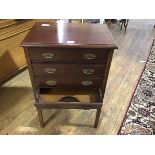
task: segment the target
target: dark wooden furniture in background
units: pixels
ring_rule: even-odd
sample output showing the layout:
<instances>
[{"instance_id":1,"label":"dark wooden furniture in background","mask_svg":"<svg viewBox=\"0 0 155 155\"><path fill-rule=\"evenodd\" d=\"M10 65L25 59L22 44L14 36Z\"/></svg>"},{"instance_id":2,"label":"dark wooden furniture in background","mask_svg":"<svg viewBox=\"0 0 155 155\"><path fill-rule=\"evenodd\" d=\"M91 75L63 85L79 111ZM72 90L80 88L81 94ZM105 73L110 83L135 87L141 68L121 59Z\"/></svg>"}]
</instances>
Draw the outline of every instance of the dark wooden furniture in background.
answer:
<instances>
[{"instance_id":1,"label":"dark wooden furniture in background","mask_svg":"<svg viewBox=\"0 0 155 155\"><path fill-rule=\"evenodd\" d=\"M82 23L82 19L68 19L68 22L71 23Z\"/></svg>"},{"instance_id":2,"label":"dark wooden furniture in background","mask_svg":"<svg viewBox=\"0 0 155 155\"><path fill-rule=\"evenodd\" d=\"M130 19L122 19L120 20L121 24L121 29L120 27L121 31L123 27L125 28L124 33L126 32L128 26L129 20Z\"/></svg>"},{"instance_id":3,"label":"dark wooden furniture in background","mask_svg":"<svg viewBox=\"0 0 155 155\"><path fill-rule=\"evenodd\" d=\"M57 23L54 24L50 23L36 23L21 44L24 49L32 84L36 103L35 102L36 109L37 107L41 127L45 126L43 119L42 113L42 109L50 108L61 109L97 109L96 117L94 127L97 127L101 110L103 103L104 94L109 71L114 49L118 49L109 30L106 25L97 24L93 24ZM77 95L80 95L79 99Z\"/></svg>"},{"instance_id":4,"label":"dark wooden furniture in background","mask_svg":"<svg viewBox=\"0 0 155 155\"><path fill-rule=\"evenodd\" d=\"M26 68L26 62L23 49L20 46L20 44L23 39L36 21L50 21L52 20L39 19L35 20L31 20L13 19L1 19L0 22L0 67L1 65L0 72L0 85L1 85L22 71Z\"/></svg>"},{"instance_id":5,"label":"dark wooden furniture in background","mask_svg":"<svg viewBox=\"0 0 155 155\"><path fill-rule=\"evenodd\" d=\"M126 31L128 26L129 20L130 19L123 19L119 20L115 19L105 19L105 21L109 27L110 26L112 25L110 24L117 23L120 25L120 29L121 31L124 26L124 35Z\"/></svg>"}]
</instances>

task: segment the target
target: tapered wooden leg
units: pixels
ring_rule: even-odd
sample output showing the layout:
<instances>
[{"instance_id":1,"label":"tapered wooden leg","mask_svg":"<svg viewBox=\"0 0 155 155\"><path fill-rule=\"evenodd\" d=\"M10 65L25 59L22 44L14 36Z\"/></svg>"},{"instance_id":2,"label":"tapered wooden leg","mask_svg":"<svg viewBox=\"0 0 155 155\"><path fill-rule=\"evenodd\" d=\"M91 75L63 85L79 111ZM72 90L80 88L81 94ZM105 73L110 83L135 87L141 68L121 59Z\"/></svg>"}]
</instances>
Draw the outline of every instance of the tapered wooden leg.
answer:
<instances>
[{"instance_id":1,"label":"tapered wooden leg","mask_svg":"<svg viewBox=\"0 0 155 155\"><path fill-rule=\"evenodd\" d=\"M98 124L101 111L101 108L98 108L97 111L95 121L94 128L97 128Z\"/></svg>"},{"instance_id":2,"label":"tapered wooden leg","mask_svg":"<svg viewBox=\"0 0 155 155\"><path fill-rule=\"evenodd\" d=\"M44 127L44 123L43 119L42 110L39 108L37 108L38 114L40 125L42 127Z\"/></svg>"}]
</instances>

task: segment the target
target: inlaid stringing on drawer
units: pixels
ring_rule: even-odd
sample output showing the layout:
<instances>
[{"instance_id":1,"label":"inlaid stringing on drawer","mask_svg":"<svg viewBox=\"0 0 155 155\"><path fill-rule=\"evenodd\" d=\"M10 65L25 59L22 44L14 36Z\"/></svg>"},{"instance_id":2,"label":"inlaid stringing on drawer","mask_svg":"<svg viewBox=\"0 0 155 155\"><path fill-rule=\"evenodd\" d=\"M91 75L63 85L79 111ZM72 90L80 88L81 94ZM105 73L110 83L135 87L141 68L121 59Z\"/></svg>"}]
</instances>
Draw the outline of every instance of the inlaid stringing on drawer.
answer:
<instances>
[{"instance_id":1,"label":"inlaid stringing on drawer","mask_svg":"<svg viewBox=\"0 0 155 155\"><path fill-rule=\"evenodd\" d=\"M59 77L61 78L57 77L37 77L36 80L36 84L40 87L53 87L57 86L56 87L62 86L66 87L65 86L69 87L74 86L78 86L78 87L84 86L86 87L93 86L100 87L98 86L102 85L102 83L103 79L101 78L82 78L76 77L78 78L74 77L75 78L71 77L73 78Z\"/></svg>"},{"instance_id":2,"label":"inlaid stringing on drawer","mask_svg":"<svg viewBox=\"0 0 155 155\"><path fill-rule=\"evenodd\" d=\"M107 60L108 50L98 49L76 49L72 48L68 49L64 48L65 49L53 48L30 48L29 50L29 54L32 61L34 62L38 61L45 62L60 62L75 63L73 62L80 63L98 63L105 64L106 60Z\"/></svg>"},{"instance_id":3,"label":"inlaid stringing on drawer","mask_svg":"<svg viewBox=\"0 0 155 155\"><path fill-rule=\"evenodd\" d=\"M77 64L59 64L43 63L32 63L34 74L36 76L92 76L103 77L104 75L105 65L93 65L83 64L79 64L77 67Z\"/></svg>"}]
</instances>

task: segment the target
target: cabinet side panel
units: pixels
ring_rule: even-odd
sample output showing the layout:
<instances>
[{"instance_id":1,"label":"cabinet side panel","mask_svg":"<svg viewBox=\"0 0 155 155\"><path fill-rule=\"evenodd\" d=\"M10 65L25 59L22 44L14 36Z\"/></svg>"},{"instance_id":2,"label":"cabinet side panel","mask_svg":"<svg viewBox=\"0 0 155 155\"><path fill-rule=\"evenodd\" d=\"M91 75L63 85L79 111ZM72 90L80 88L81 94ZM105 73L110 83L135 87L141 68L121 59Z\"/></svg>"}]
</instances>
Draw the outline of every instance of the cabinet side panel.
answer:
<instances>
[{"instance_id":1,"label":"cabinet side panel","mask_svg":"<svg viewBox=\"0 0 155 155\"><path fill-rule=\"evenodd\" d=\"M105 91L108 78L108 76L109 72L112 59L114 50L109 50L108 55L107 61L105 69L103 82L101 90L102 90L102 97L104 98Z\"/></svg>"},{"instance_id":2,"label":"cabinet side panel","mask_svg":"<svg viewBox=\"0 0 155 155\"><path fill-rule=\"evenodd\" d=\"M37 88L35 83L35 79L33 78L35 78L33 72L31 61L29 54L29 48L28 47L24 47L24 51L26 59L28 69L31 81L32 86L35 99L36 102L38 102L38 95Z\"/></svg>"}]
</instances>

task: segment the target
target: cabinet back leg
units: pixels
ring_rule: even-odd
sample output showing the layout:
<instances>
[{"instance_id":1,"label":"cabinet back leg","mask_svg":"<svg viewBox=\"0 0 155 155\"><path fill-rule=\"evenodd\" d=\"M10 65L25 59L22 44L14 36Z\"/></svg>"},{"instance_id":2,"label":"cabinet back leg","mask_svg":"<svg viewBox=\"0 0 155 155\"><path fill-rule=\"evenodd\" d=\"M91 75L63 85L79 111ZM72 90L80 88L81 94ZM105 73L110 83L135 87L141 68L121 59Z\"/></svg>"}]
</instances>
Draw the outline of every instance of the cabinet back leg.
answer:
<instances>
[{"instance_id":1,"label":"cabinet back leg","mask_svg":"<svg viewBox=\"0 0 155 155\"><path fill-rule=\"evenodd\" d=\"M98 108L96 114L95 122L94 127L95 128L97 128L98 124L101 111L101 108Z\"/></svg>"},{"instance_id":2,"label":"cabinet back leg","mask_svg":"<svg viewBox=\"0 0 155 155\"><path fill-rule=\"evenodd\" d=\"M43 111L39 108L37 108L38 114L40 125L40 127L44 127L45 126L44 123L42 112Z\"/></svg>"}]
</instances>

